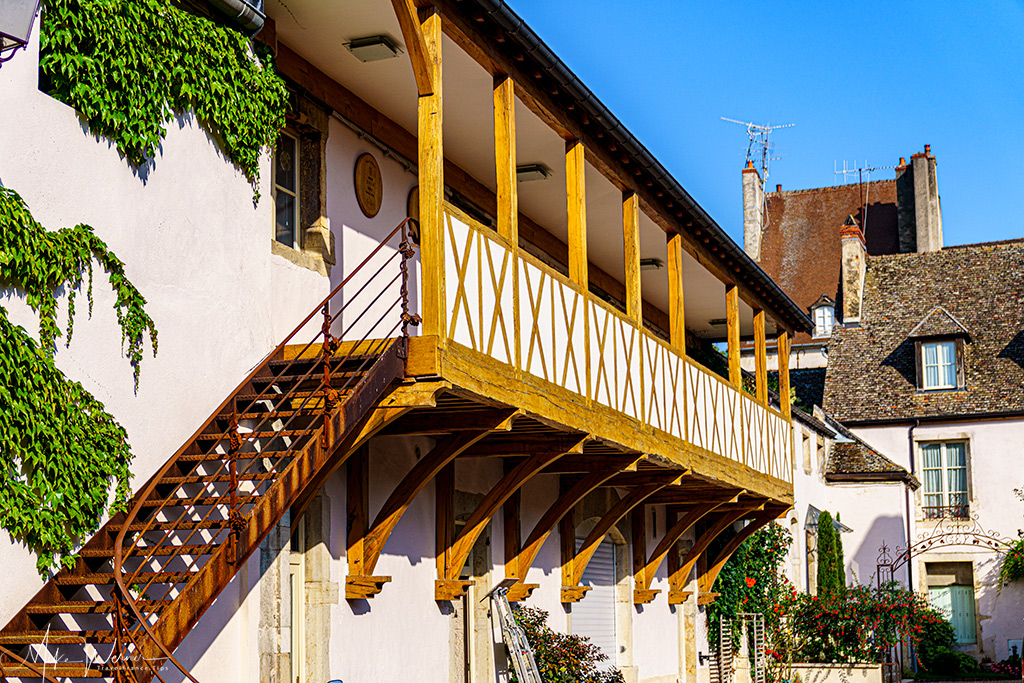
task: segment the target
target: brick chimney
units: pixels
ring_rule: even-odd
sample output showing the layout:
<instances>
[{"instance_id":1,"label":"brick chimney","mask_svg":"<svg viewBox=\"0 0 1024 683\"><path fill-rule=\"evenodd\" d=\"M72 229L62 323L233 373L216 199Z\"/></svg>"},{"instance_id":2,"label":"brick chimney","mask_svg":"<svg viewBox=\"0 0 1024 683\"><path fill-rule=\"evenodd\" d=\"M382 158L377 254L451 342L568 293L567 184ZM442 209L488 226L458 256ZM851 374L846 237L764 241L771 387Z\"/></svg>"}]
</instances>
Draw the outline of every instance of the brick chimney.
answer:
<instances>
[{"instance_id":1,"label":"brick chimney","mask_svg":"<svg viewBox=\"0 0 1024 683\"><path fill-rule=\"evenodd\" d=\"M867 254L865 239L860 227L851 214L840 228L841 254L842 321L844 325L860 322Z\"/></svg>"},{"instance_id":2,"label":"brick chimney","mask_svg":"<svg viewBox=\"0 0 1024 683\"><path fill-rule=\"evenodd\" d=\"M937 186L936 158L931 154L930 145L925 145L924 152L913 154L908 165L902 157L899 165L896 169L899 242L900 253L939 251L943 246L943 238L940 201Z\"/></svg>"},{"instance_id":3,"label":"brick chimney","mask_svg":"<svg viewBox=\"0 0 1024 683\"><path fill-rule=\"evenodd\" d=\"M764 224L764 193L763 182L752 162L748 160L742 173L743 195L744 251L755 261L760 261L761 242Z\"/></svg>"}]
</instances>

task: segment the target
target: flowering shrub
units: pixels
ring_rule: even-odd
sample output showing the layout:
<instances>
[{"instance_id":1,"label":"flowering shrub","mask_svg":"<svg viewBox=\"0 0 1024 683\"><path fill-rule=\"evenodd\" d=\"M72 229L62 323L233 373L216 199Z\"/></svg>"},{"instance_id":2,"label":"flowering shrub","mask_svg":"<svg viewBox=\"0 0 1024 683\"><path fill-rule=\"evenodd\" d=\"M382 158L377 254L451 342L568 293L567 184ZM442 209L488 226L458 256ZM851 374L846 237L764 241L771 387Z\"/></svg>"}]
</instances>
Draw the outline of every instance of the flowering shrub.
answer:
<instances>
[{"instance_id":1,"label":"flowering shrub","mask_svg":"<svg viewBox=\"0 0 1024 683\"><path fill-rule=\"evenodd\" d=\"M607 656L586 637L560 633L547 626L548 612L537 608L517 606L513 611L514 617L533 649L538 670L544 683L623 683L622 675L616 668L598 670L599 663L607 660ZM517 683L517 678L510 666L509 683Z\"/></svg>"},{"instance_id":2,"label":"flowering shrub","mask_svg":"<svg viewBox=\"0 0 1024 683\"><path fill-rule=\"evenodd\" d=\"M925 598L894 583L881 588L851 587L841 593L823 598L797 593L794 589L772 609L787 625L780 634L781 642L775 643L774 656L779 660L824 663L883 662L886 652L904 637L914 643L919 642L930 625L947 623L943 615L928 605Z\"/></svg>"},{"instance_id":3,"label":"flowering shrub","mask_svg":"<svg viewBox=\"0 0 1024 683\"><path fill-rule=\"evenodd\" d=\"M1012 656L1000 662L984 665L983 669L989 673L1016 678L1022 677L1022 663L1020 655Z\"/></svg>"}]
</instances>

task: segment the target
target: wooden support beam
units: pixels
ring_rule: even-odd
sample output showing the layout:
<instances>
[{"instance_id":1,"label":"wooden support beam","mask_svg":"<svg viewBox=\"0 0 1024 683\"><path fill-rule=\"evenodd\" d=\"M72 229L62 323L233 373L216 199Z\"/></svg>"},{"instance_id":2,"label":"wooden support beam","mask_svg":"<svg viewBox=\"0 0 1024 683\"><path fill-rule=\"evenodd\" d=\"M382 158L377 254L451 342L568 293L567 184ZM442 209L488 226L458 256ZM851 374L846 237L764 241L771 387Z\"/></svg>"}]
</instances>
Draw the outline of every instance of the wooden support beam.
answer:
<instances>
[{"instance_id":1,"label":"wooden support beam","mask_svg":"<svg viewBox=\"0 0 1024 683\"><path fill-rule=\"evenodd\" d=\"M755 516L751 522L736 534L716 556L707 569L697 580L701 594L710 594L718 575L725 564L743 542L757 531L778 517L779 513L777 509L766 509Z\"/></svg>"},{"instance_id":2,"label":"wooden support beam","mask_svg":"<svg viewBox=\"0 0 1024 683\"><path fill-rule=\"evenodd\" d=\"M622 193L623 227L623 233L625 273L626 311L627 317L639 328L642 324L642 299L640 269L639 218L639 201L635 192L627 191Z\"/></svg>"},{"instance_id":3,"label":"wooden support beam","mask_svg":"<svg viewBox=\"0 0 1024 683\"><path fill-rule=\"evenodd\" d=\"M573 602L579 600L589 588L577 586L578 590L574 593L577 597L573 600L565 600L566 587L573 584L573 566L576 553L576 537L575 532L576 522L575 513L571 511L559 521L559 533L561 566L560 568L562 588L562 602ZM561 486L565 487L564 480Z\"/></svg>"},{"instance_id":4,"label":"wooden support beam","mask_svg":"<svg viewBox=\"0 0 1024 683\"><path fill-rule=\"evenodd\" d=\"M508 75L494 76L493 95L495 163L496 167L497 230L513 247L518 246L518 208L516 167L517 163L516 148L515 104L514 83Z\"/></svg>"},{"instance_id":5,"label":"wooden support beam","mask_svg":"<svg viewBox=\"0 0 1024 683\"><path fill-rule=\"evenodd\" d=\"M563 450L570 453L581 440L581 435L567 434L552 435L548 434L531 435L512 433L492 436L475 445L464 453L463 457L469 458L482 457L528 457L540 451L546 451Z\"/></svg>"},{"instance_id":6,"label":"wooden support beam","mask_svg":"<svg viewBox=\"0 0 1024 683\"><path fill-rule=\"evenodd\" d=\"M728 348L729 376L730 383L738 389L742 390L742 376L740 362L740 331L739 308L739 288L734 284L726 284L726 291L727 344Z\"/></svg>"},{"instance_id":7,"label":"wooden support beam","mask_svg":"<svg viewBox=\"0 0 1024 683\"><path fill-rule=\"evenodd\" d=\"M366 569L365 537L370 525L368 509L369 489L369 444L364 444L348 459L346 491L347 503L347 522L348 526L346 554L349 578L361 577L363 581L358 582L346 580L346 599L364 599L377 593L391 577L367 577L373 568ZM368 578L375 579L368 582Z\"/></svg>"},{"instance_id":8,"label":"wooden support beam","mask_svg":"<svg viewBox=\"0 0 1024 683\"><path fill-rule=\"evenodd\" d=\"M567 201L569 264L569 278L581 287L584 292L588 292L588 270L585 183L585 156L583 144L577 140L567 140L565 158L566 166L566 193Z\"/></svg>"},{"instance_id":9,"label":"wooden support beam","mask_svg":"<svg viewBox=\"0 0 1024 683\"><path fill-rule=\"evenodd\" d=\"M421 26L421 20L419 12L413 0L392 0L392 4L395 11L410 58L419 96L423 97L432 95L440 85L435 78L436 69L434 59L434 54Z\"/></svg>"},{"instance_id":10,"label":"wooden support beam","mask_svg":"<svg viewBox=\"0 0 1024 683\"><path fill-rule=\"evenodd\" d=\"M441 15L435 9L423 10L420 24L427 64L432 71L431 79L432 89L418 98L418 161L420 220L420 250L421 254L423 334L437 336L439 345L445 347L447 339L445 272L445 232L443 222L444 180L444 161L442 123ZM411 0L402 0L403 6Z\"/></svg>"},{"instance_id":11,"label":"wooden support beam","mask_svg":"<svg viewBox=\"0 0 1024 683\"><path fill-rule=\"evenodd\" d=\"M471 515L461 533L453 542L448 553L448 562L444 572L435 583L435 599L441 600L449 598L439 596L450 594L451 582L457 581L463 567L476 540L494 514L513 493L548 465L564 455L566 451L562 449L534 454L527 458L504 476L487 494ZM590 436L584 436L579 439L575 449L580 451Z\"/></svg>"},{"instance_id":12,"label":"wooden support beam","mask_svg":"<svg viewBox=\"0 0 1024 683\"><path fill-rule=\"evenodd\" d=\"M782 413L787 420L791 418L792 406L791 407L790 358L790 341L788 333L784 330L778 333L776 346L778 358L779 387L780 407Z\"/></svg>"},{"instance_id":13,"label":"wooden support beam","mask_svg":"<svg viewBox=\"0 0 1024 683\"><path fill-rule=\"evenodd\" d=\"M646 576L647 564L647 534L646 507L642 505L634 509L631 514L632 548L632 564L634 579L634 585L633 600L635 604L643 604L651 602L656 596L659 591L650 589L650 580Z\"/></svg>"},{"instance_id":14,"label":"wooden support beam","mask_svg":"<svg viewBox=\"0 0 1024 683\"><path fill-rule=\"evenodd\" d=\"M679 570L684 576L688 574L707 548L715 538L734 523L754 511L764 507L764 503L750 504L734 511L722 513L715 523L704 532L695 542L682 561Z\"/></svg>"},{"instance_id":15,"label":"wooden support beam","mask_svg":"<svg viewBox=\"0 0 1024 683\"><path fill-rule=\"evenodd\" d=\"M679 354L685 357L686 353L684 292L683 279L683 238L678 232L667 234L667 258L669 289L669 298L670 342Z\"/></svg>"},{"instance_id":16,"label":"wooden support beam","mask_svg":"<svg viewBox=\"0 0 1024 683\"><path fill-rule=\"evenodd\" d=\"M354 572L350 561L350 575L371 574L390 535L415 498L429 482L439 475L467 448L487 435L491 429L501 428L503 420L497 420L483 429L458 432L438 441L432 449L418 461L392 492L377 515L371 528L367 531L362 545L363 555L361 571Z\"/></svg>"},{"instance_id":17,"label":"wooden support beam","mask_svg":"<svg viewBox=\"0 0 1024 683\"><path fill-rule=\"evenodd\" d=\"M435 544L437 576L446 577L452 562L452 549L455 538L454 509L454 463L449 463L435 478ZM463 596L470 586L470 581L435 581L435 599L444 600L453 600Z\"/></svg>"},{"instance_id":18,"label":"wooden support beam","mask_svg":"<svg viewBox=\"0 0 1024 683\"><path fill-rule=\"evenodd\" d=\"M765 322L765 313L763 309L754 309L753 321L755 345L755 362L756 400L763 405L767 405L768 397Z\"/></svg>"},{"instance_id":19,"label":"wooden support beam","mask_svg":"<svg viewBox=\"0 0 1024 683\"><path fill-rule=\"evenodd\" d=\"M636 579L634 595L634 604L641 604L649 601L650 585L658 568L665 557L679 539L702 518L728 501L724 498L719 501L701 504L687 511L682 518L669 529L652 552L649 558L645 557L641 558L642 566L641 570L636 572Z\"/></svg>"},{"instance_id":20,"label":"wooden support beam","mask_svg":"<svg viewBox=\"0 0 1024 683\"><path fill-rule=\"evenodd\" d=\"M656 483L666 485L670 487L677 485L690 474L690 469L668 470L660 472L645 471L631 472L620 472L610 479L604 482L603 486L624 487L631 487Z\"/></svg>"},{"instance_id":21,"label":"wooden support beam","mask_svg":"<svg viewBox=\"0 0 1024 683\"><path fill-rule=\"evenodd\" d=\"M618 472L618 468L610 468L591 473L576 482L553 502L537 522L522 548L518 551L513 563L506 562L506 576L523 581L541 548L555 527L584 497ZM515 540L518 547L518 534ZM637 456L637 461L643 457Z\"/></svg>"},{"instance_id":22,"label":"wooden support beam","mask_svg":"<svg viewBox=\"0 0 1024 683\"><path fill-rule=\"evenodd\" d=\"M635 472L639 461L643 457L639 454L618 456L595 455L565 456L547 468L545 473L554 474L590 473L598 470L613 469L619 472Z\"/></svg>"},{"instance_id":23,"label":"wooden support beam","mask_svg":"<svg viewBox=\"0 0 1024 683\"><path fill-rule=\"evenodd\" d=\"M605 535L628 513L655 493L669 484L667 482L663 484L651 484L636 487L617 501L601 518L588 535L578 550L574 552L568 567L563 564L563 583L561 595L561 602L576 602L584 596L579 587L582 575ZM575 543L574 529L569 529L572 536L572 543Z\"/></svg>"},{"instance_id":24,"label":"wooden support beam","mask_svg":"<svg viewBox=\"0 0 1024 683\"><path fill-rule=\"evenodd\" d=\"M511 602L521 600L529 597L538 584L525 584L522 580L526 573L520 574L519 563L521 548L521 490L516 490L502 506L503 514L504 547L505 557L505 578L518 578L518 582L509 587L505 597ZM511 470L510 461L504 460L505 474Z\"/></svg>"},{"instance_id":25,"label":"wooden support beam","mask_svg":"<svg viewBox=\"0 0 1024 683\"><path fill-rule=\"evenodd\" d=\"M482 428L489 429L492 424L501 424L516 414L517 410L509 408L481 408L459 411L447 411L441 414L436 410L423 410L411 412L379 432L379 436L407 436L416 435L435 436L448 434L460 431L477 431Z\"/></svg>"}]
</instances>

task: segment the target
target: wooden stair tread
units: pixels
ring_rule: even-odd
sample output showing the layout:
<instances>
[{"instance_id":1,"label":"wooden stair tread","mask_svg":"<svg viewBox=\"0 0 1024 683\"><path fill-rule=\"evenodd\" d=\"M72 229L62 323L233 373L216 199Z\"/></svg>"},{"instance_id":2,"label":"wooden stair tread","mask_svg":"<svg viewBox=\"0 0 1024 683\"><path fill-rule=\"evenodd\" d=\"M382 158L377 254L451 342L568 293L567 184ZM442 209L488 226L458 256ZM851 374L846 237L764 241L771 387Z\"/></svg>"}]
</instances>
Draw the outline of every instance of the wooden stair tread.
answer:
<instances>
[{"instance_id":1,"label":"wooden stair tread","mask_svg":"<svg viewBox=\"0 0 1024 683\"><path fill-rule=\"evenodd\" d=\"M116 608L116 603L112 601L68 601L54 604L45 603L39 604L29 604L26 608L27 614L86 614L113 613ZM172 600L137 600L136 604L142 611L155 612L165 608L171 604Z\"/></svg>"},{"instance_id":2,"label":"wooden stair tread","mask_svg":"<svg viewBox=\"0 0 1024 683\"><path fill-rule=\"evenodd\" d=\"M227 528L230 524L229 520L221 520L180 520L164 522L139 522L129 525L128 532L154 531L181 530L204 529L218 529ZM123 524L110 524L107 528L112 533L120 532Z\"/></svg>"},{"instance_id":3,"label":"wooden stair tread","mask_svg":"<svg viewBox=\"0 0 1024 683\"><path fill-rule=\"evenodd\" d=\"M115 583L115 575L111 573L88 573L73 575L57 576L54 580L57 585L107 585ZM197 572L182 571L184 572L145 572L138 574L134 581L140 583L184 583Z\"/></svg>"},{"instance_id":4,"label":"wooden stair tread","mask_svg":"<svg viewBox=\"0 0 1024 683\"><path fill-rule=\"evenodd\" d=\"M210 553L216 549L204 544L183 544L181 545L163 545L155 547L140 547L134 556L166 556L175 554L175 551L180 551L179 555L188 556L202 555ZM114 554L113 548L107 549L82 549L79 554L82 558L112 558Z\"/></svg>"},{"instance_id":5,"label":"wooden stair tread","mask_svg":"<svg viewBox=\"0 0 1024 683\"><path fill-rule=\"evenodd\" d=\"M296 438L312 434L315 430L311 428L293 429L276 431L242 432L239 435L244 442L253 439L266 439L288 437ZM195 441L221 441L228 442L231 436L226 433L211 433L209 434L201 434L196 437Z\"/></svg>"},{"instance_id":6,"label":"wooden stair tread","mask_svg":"<svg viewBox=\"0 0 1024 683\"><path fill-rule=\"evenodd\" d=\"M113 631L106 630L65 631L49 629L51 630L25 630L7 634L0 634L0 645L13 644L39 644L43 643L58 644L113 643L115 638Z\"/></svg>"},{"instance_id":7,"label":"wooden stair tread","mask_svg":"<svg viewBox=\"0 0 1024 683\"><path fill-rule=\"evenodd\" d=\"M165 477L160 480L160 484L214 483L223 482L229 482L231 478L229 474L220 474L216 475L196 475ZM247 473L237 474L237 481L264 481L278 476L278 472L258 473Z\"/></svg>"}]
</instances>

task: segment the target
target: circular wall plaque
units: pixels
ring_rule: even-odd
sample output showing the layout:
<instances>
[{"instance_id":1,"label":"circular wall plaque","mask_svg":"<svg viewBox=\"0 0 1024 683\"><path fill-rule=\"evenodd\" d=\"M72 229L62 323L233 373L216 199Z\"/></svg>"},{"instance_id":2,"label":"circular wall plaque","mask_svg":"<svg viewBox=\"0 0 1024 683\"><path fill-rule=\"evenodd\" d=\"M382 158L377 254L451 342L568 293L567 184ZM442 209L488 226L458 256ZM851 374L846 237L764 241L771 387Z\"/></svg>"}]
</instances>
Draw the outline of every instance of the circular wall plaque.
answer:
<instances>
[{"instance_id":1,"label":"circular wall plaque","mask_svg":"<svg viewBox=\"0 0 1024 683\"><path fill-rule=\"evenodd\" d=\"M381 207L383 190L382 179L378 163L372 154L364 153L357 158L355 170L355 188L357 200L361 210L367 217L372 218L377 215Z\"/></svg>"},{"instance_id":2,"label":"circular wall plaque","mask_svg":"<svg viewBox=\"0 0 1024 683\"><path fill-rule=\"evenodd\" d=\"M407 200L407 216L411 219L410 224L410 236L415 244L419 245L419 220L420 216L419 197L419 188L417 184L410 191Z\"/></svg>"}]
</instances>

